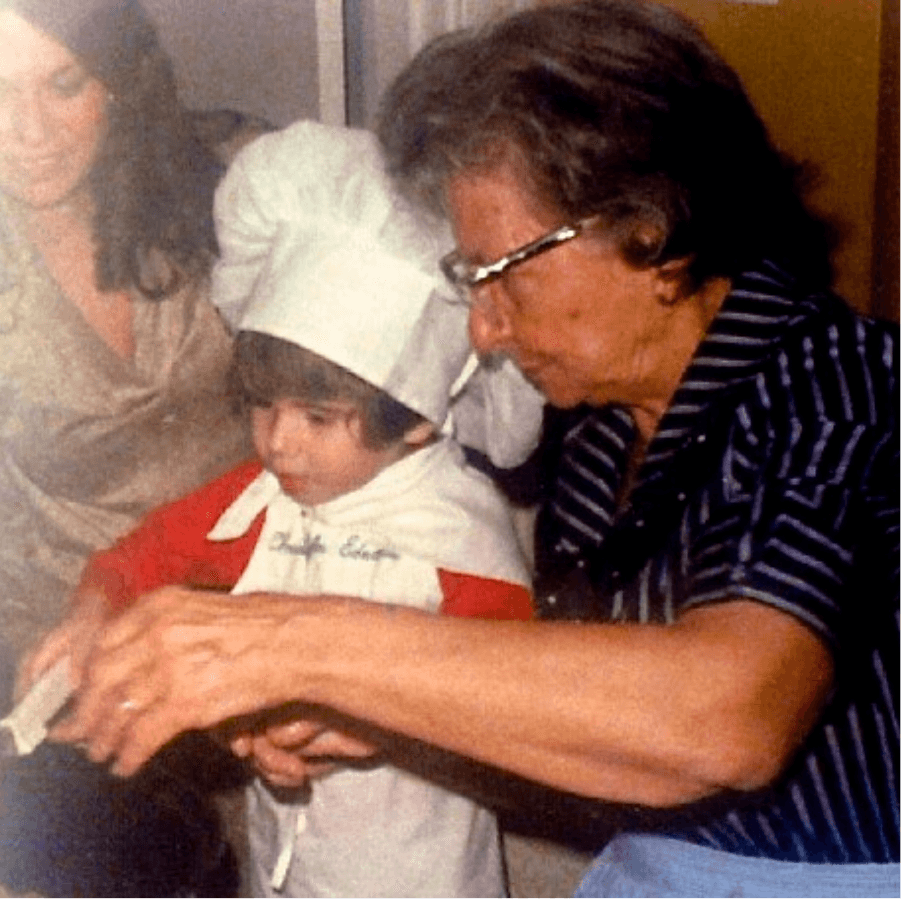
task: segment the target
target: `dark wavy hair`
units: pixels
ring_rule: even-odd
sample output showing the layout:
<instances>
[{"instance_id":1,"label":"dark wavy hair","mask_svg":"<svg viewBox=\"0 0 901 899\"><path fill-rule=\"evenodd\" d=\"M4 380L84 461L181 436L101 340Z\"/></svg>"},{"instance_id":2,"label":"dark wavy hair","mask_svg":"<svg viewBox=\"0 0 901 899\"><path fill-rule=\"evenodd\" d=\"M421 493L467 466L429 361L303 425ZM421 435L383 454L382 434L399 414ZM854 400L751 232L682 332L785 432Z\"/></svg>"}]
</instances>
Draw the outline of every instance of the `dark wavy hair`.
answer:
<instances>
[{"instance_id":1,"label":"dark wavy hair","mask_svg":"<svg viewBox=\"0 0 901 899\"><path fill-rule=\"evenodd\" d=\"M99 78L109 90L107 133L88 178L95 203L96 266L98 286L104 289L136 288L151 300L168 296L186 282L207 276L217 251L212 214L213 193L224 168L212 151L197 138L189 113L180 104L171 62L159 43L156 30L137 0L0 0L0 8L10 9L66 45L91 74Z\"/></svg>"},{"instance_id":2,"label":"dark wavy hair","mask_svg":"<svg viewBox=\"0 0 901 899\"><path fill-rule=\"evenodd\" d=\"M396 80L383 99L377 128L390 168L406 192L435 211L442 211L447 180L465 170L488 170L502 163L513 165L532 197L570 221L597 213L601 228L615 238L625 259L637 266L653 266L675 259L689 259L688 274L694 287L715 276L733 277L766 257L791 267L796 274L822 286L830 281L830 228L809 213L800 198L801 169L777 152L734 71L722 60L693 23L667 7L639 0L574 0L529 9L482 28L451 33L428 45Z\"/></svg>"},{"instance_id":3,"label":"dark wavy hair","mask_svg":"<svg viewBox=\"0 0 901 899\"><path fill-rule=\"evenodd\" d=\"M409 430L426 419L385 392L336 364L292 342L270 335L253 331L239 331L236 338L231 375L231 389L240 410L253 406L267 406L278 399L290 398L307 402L344 401L353 405L361 417L363 444L370 448L379 449L400 441Z\"/></svg>"}]
</instances>

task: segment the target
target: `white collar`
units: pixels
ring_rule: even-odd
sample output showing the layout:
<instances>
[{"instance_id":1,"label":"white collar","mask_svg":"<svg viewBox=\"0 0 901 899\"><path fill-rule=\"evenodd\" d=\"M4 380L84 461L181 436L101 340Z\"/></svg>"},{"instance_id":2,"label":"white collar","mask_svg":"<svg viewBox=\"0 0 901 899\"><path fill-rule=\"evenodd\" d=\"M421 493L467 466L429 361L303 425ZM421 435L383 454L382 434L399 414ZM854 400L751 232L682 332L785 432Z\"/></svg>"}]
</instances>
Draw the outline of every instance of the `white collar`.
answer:
<instances>
[{"instance_id":1,"label":"white collar","mask_svg":"<svg viewBox=\"0 0 901 899\"><path fill-rule=\"evenodd\" d=\"M455 442L444 437L385 468L360 488L317 506L304 506L283 493L276 477L264 470L225 511L207 536L212 541L232 540L245 535L258 515L266 509L280 516L305 516L312 524L340 528L363 528L388 535L397 549L451 570L527 584L527 570L506 504L487 478L467 467L461 450Z\"/></svg>"}]
</instances>

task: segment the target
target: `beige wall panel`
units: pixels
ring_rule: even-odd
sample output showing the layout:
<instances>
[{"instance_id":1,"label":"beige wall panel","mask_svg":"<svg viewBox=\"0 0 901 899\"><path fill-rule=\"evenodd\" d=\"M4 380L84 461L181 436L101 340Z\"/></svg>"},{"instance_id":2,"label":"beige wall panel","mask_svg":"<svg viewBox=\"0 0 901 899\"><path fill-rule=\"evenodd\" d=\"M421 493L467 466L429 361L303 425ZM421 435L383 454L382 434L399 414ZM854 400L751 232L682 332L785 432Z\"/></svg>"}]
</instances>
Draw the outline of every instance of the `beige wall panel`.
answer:
<instances>
[{"instance_id":1,"label":"beige wall panel","mask_svg":"<svg viewBox=\"0 0 901 899\"><path fill-rule=\"evenodd\" d=\"M901 191L899 187L899 158L901 147L901 124L899 120L899 96L901 92L901 66L899 62L899 32L901 28L898 0L887 0L883 3L882 18L879 118L874 231L874 314L897 321L901 316L898 297L901 292L901 279L899 275L899 241L901 237Z\"/></svg>"},{"instance_id":2,"label":"beige wall panel","mask_svg":"<svg viewBox=\"0 0 901 899\"><path fill-rule=\"evenodd\" d=\"M842 241L835 255L836 289L859 309L870 310L872 297L873 198L875 190L880 48L881 0L784 0L768 5L729 0L665 0L699 22L707 35L740 74L750 95L767 124L776 143L794 158L811 162L819 171L819 183L810 196L811 205L841 227Z\"/></svg>"},{"instance_id":3,"label":"beige wall panel","mask_svg":"<svg viewBox=\"0 0 901 899\"><path fill-rule=\"evenodd\" d=\"M261 116L278 125L285 125L299 118L318 118L320 96L318 80L316 0L143 0L159 29L161 40L173 59L183 100L190 106L203 109L226 107Z\"/></svg>"}]
</instances>

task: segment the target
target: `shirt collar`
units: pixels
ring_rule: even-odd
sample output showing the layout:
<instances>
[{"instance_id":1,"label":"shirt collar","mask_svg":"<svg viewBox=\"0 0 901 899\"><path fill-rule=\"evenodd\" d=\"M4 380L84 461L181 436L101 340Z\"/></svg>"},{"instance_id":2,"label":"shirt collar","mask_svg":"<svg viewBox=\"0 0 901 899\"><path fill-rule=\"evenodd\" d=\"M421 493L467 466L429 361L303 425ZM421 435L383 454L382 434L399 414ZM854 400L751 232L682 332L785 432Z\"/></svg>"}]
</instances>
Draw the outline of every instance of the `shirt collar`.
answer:
<instances>
[{"instance_id":1,"label":"shirt collar","mask_svg":"<svg viewBox=\"0 0 901 899\"><path fill-rule=\"evenodd\" d=\"M272 503L277 502L305 510L311 519L334 524L345 523L369 512L407 490L415 482L428 476L435 466L441 465L448 454L460 452L454 443L446 439L440 439L433 444L420 449L390 465L361 487L318 506L304 506L284 494L276 477L266 470L261 472L223 513L207 536L208 540L219 541L236 539L247 532L258 515Z\"/></svg>"},{"instance_id":2,"label":"shirt collar","mask_svg":"<svg viewBox=\"0 0 901 899\"><path fill-rule=\"evenodd\" d=\"M738 276L695 354L660 424L648 451L646 462L650 467L662 464L690 440L702 436L698 432L726 391L730 391L754 377L765 360L770 357L785 338L786 331L817 309L815 301L806 298L795 279L772 263L765 262L758 268Z\"/></svg>"}]
</instances>

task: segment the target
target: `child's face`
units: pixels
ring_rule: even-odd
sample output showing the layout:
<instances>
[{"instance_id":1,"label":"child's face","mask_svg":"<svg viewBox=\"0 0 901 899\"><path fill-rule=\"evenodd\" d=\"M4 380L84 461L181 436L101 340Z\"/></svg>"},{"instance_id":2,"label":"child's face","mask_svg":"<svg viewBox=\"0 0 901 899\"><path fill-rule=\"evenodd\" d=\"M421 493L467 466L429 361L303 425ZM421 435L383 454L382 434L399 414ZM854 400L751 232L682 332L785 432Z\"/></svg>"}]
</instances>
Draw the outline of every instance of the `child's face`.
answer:
<instances>
[{"instance_id":1,"label":"child's face","mask_svg":"<svg viewBox=\"0 0 901 899\"><path fill-rule=\"evenodd\" d=\"M367 447L362 440L362 424L358 413L352 404L340 401L315 403L286 398L276 400L269 406L252 406L251 421L255 447L266 468L276 475L285 493L304 505L318 505L359 488L388 466L403 457L411 447L403 440L377 449Z\"/></svg>"}]
</instances>

